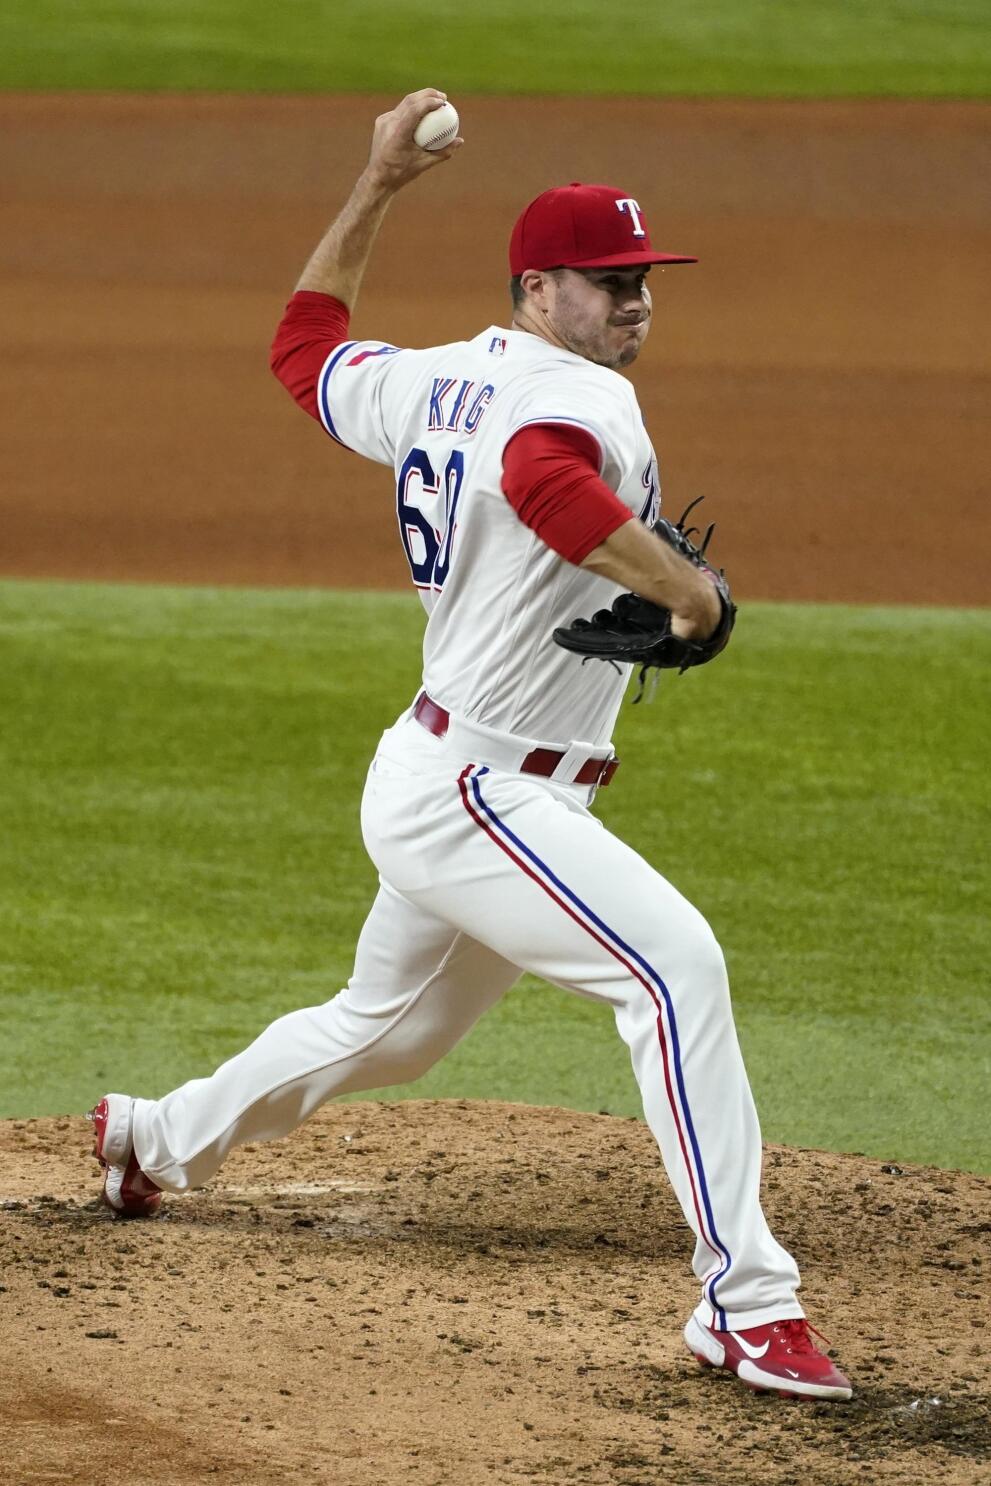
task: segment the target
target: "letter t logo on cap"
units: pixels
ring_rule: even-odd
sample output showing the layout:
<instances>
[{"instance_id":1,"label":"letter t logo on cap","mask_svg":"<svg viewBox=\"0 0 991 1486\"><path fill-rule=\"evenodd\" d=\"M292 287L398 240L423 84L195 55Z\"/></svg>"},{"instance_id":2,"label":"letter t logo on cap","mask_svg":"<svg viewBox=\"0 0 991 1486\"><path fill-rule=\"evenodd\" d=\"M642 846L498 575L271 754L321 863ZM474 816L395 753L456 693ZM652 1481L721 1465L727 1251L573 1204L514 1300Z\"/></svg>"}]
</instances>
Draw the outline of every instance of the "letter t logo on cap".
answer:
<instances>
[{"instance_id":1,"label":"letter t logo on cap","mask_svg":"<svg viewBox=\"0 0 991 1486\"><path fill-rule=\"evenodd\" d=\"M641 221L640 214L641 209L638 202L632 198L622 198L616 200L615 204L618 211L623 213L628 211L633 225L633 237L643 238L646 233Z\"/></svg>"}]
</instances>

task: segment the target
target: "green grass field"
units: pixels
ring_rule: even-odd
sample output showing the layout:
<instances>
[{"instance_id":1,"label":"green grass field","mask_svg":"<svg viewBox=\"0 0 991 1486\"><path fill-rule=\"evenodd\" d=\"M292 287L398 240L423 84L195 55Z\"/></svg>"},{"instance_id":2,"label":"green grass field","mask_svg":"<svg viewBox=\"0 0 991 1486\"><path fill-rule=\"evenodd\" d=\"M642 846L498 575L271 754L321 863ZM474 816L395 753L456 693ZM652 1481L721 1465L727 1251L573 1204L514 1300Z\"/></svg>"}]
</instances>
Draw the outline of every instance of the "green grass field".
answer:
<instances>
[{"instance_id":1,"label":"green grass field","mask_svg":"<svg viewBox=\"0 0 991 1486\"><path fill-rule=\"evenodd\" d=\"M0 585L0 753L2 757L0 1116L80 1111L109 1086L152 1095L212 1068L281 1011L326 999L342 985L375 879L357 831L360 784L378 732L416 688L421 621L416 599L403 595L231 591L9 582ZM654 706L625 707L619 739L625 767L600 801L602 815L700 905L715 926L730 959L739 1026L768 1139L989 1171L986 1099L989 1072L987 798L979 689L991 658L991 613L751 604L744 608L731 651L714 666L684 678L664 677ZM608 1012L531 981L515 991L411 1093L484 1097L637 1113L637 1091Z\"/></svg>"},{"instance_id":2,"label":"green grass field","mask_svg":"<svg viewBox=\"0 0 991 1486\"><path fill-rule=\"evenodd\" d=\"M673 0L628 12L591 0L493 0L485 6L447 0L298 0L276 5L256 0L104 0L7 0L0 15L0 88L91 88L379 91L400 95L427 82L457 93L547 93L677 95L986 97L991 89L991 14L985 0L815 0Z\"/></svg>"}]
</instances>

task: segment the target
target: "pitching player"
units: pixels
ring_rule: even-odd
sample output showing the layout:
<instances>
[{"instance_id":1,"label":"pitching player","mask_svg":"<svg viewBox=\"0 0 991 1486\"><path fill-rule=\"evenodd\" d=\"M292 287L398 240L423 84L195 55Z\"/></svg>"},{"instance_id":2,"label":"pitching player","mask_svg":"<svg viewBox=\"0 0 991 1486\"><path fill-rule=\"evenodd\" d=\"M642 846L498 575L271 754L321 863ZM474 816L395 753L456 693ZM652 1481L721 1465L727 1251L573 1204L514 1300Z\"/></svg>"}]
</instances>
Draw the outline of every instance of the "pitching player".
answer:
<instances>
[{"instance_id":1,"label":"pitching player","mask_svg":"<svg viewBox=\"0 0 991 1486\"><path fill-rule=\"evenodd\" d=\"M630 590L671 611L674 633L704 640L720 622L719 599L702 574L649 531L660 501L656 461L631 384L617 372L633 363L650 328L650 267L695 260L654 250L640 202L610 186L573 184L545 192L525 209L511 233L512 325L420 351L350 336L350 317L377 232L396 191L457 153L462 140L431 154L413 143L414 127L445 95L425 88L376 120L368 167L306 266L274 340L272 369L335 443L392 468L400 540L427 614L422 690L380 741L362 798L362 834L382 884L359 939L352 979L331 1002L284 1015L209 1078L191 1081L157 1102L110 1093L92 1111L107 1203L121 1215L150 1216L165 1192L180 1193L211 1178L235 1144L282 1137L332 1096L413 1080L427 1071L526 970L613 1008L669 1178L695 1237L694 1268L702 1291L684 1338L702 1363L731 1370L750 1386L825 1399L848 1399L851 1384L813 1342L798 1299L798 1267L770 1232L759 1203L761 1136L733 1022L723 956L704 918L647 862L603 827L588 806L618 766L610 739L630 668L588 663L552 642L552 630Z\"/></svg>"}]
</instances>

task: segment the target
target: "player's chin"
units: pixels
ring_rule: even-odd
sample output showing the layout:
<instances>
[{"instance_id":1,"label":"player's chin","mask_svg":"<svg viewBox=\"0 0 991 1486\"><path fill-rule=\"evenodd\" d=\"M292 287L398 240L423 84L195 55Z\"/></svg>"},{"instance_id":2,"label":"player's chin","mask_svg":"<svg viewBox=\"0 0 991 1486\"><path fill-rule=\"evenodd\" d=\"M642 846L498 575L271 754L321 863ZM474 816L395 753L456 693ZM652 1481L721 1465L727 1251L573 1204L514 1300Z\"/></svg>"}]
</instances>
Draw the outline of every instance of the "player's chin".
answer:
<instances>
[{"instance_id":1,"label":"player's chin","mask_svg":"<svg viewBox=\"0 0 991 1486\"><path fill-rule=\"evenodd\" d=\"M626 337L618 351L612 366L618 369L624 368L632 364L639 354L645 338L643 334Z\"/></svg>"},{"instance_id":2,"label":"player's chin","mask_svg":"<svg viewBox=\"0 0 991 1486\"><path fill-rule=\"evenodd\" d=\"M588 346L580 353L597 364L612 370L619 370L631 364L639 353L646 335L646 325L614 328L610 335L602 337L593 345Z\"/></svg>"}]
</instances>

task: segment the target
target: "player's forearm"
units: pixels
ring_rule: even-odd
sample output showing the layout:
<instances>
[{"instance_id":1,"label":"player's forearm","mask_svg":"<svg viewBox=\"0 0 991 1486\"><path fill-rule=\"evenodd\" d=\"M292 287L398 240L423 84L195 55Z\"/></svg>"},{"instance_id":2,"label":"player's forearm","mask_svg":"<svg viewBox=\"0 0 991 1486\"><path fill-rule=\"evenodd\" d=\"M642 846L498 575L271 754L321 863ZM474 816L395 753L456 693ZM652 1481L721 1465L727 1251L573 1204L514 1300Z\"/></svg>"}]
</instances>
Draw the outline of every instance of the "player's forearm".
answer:
<instances>
[{"instance_id":1,"label":"player's forearm","mask_svg":"<svg viewBox=\"0 0 991 1486\"><path fill-rule=\"evenodd\" d=\"M352 310L380 226L393 196L406 184L450 158L463 143L459 136L442 149L420 148L414 138L417 127L427 114L446 103L446 95L430 87L406 96L394 109L376 118L369 161L344 207L314 251L296 287L333 296Z\"/></svg>"},{"instance_id":2,"label":"player's forearm","mask_svg":"<svg viewBox=\"0 0 991 1486\"><path fill-rule=\"evenodd\" d=\"M660 606L670 610L675 619L674 630L685 638L706 638L715 630L720 617L720 602L713 587L700 571L670 549L664 542L635 519L631 519L608 537L583 560L582 567L611 580Z\"/></svg>"},{"instance_id":3,"label":"player's forearm","mask_svg":"<svg viewBox=\"0 0 991 1486\"><path fill-rule=\"evenodd\" d=\"M381 225L395 191L366 169L356 184L345 206L329 228L309 260L296 286L297 290L315 291L332 296L353 309L365 270Z\"/></svg>"}]
</instances>

